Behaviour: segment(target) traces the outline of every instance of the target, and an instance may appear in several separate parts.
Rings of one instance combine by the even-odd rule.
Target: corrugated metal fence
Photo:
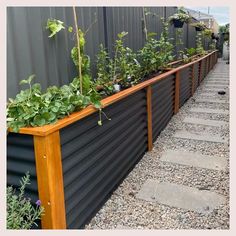
[[[49,33],[45,28],[48,18],[54,18],[62,20],[68,26],[73,25],[73,14],[72,7],[8,7],[7,12],[7,97],[14,97],[20,90],[19,81],[26,78],[31,74],[36,74],[36,82],[40,83],[44,89],[51,85],[55,85],[60,86],[64,84],[68,84],[77,74],[76,70],[70,57],[70,52],[75,43],[72,35],[65,30],[61,32],[54,38],[48,38]],[[86,35],[86,53],[91,57],[91,67],[93,75],[95,75],[95,63],[100,43],[104,44],[112,55],[113,45],[118,33],[125,31],[129,32],[125,40],[125,44],[134,50],[140,49],[144,44],[143,22],[142,7],[78,7],[76,10],[78,15],[79,27],[83,30],[87,30],[92,23],[92,26]],[[194,27],[185,25],[183,39],[184,47],[194,47],[196,33]],[[149,32],[156,32],[159,39],[162,29],[161,21],[154,15],[147,15],[147,25]],[[167,17],[173,14],[177,11],[177,7],[147,7],[146,10],[156,14],[160,17]],[[170,27],[170,37],[175,38],[175,30],[173,26]],[[96,23],[93,22],[97,19]]]

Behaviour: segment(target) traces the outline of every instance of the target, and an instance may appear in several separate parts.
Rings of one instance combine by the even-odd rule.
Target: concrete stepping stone
[[[199,153],[195,153],[191,152],[182,151],[166,150],[162,155],[160,159],[162,161],[174,163],[178,164],[191,166],[201,168],[203,168],[215,170],[225,170],[227,164],[226,159],[218,156],[203,155]]]
[[[199,133],[191,132],[183,130],[182,131],[178,131],[172,136],[175,138],[185,139],[194,140],[202,141],[207,142],[225,143],[227,143],[227,140],[218,135],[210,135],[207,133]]]
[[[209,120],[197,118],[191,117],[187,117],[182,121],[185,123],[189,123],[199,125],[204,125],[209,126],[220,127],[226,125],[230,124],[229,123],[224,121],[213,120]]]
[[[208,99],[203,98],[199,99],[196,99],[195,102],[200,103],[215,103],[226,104],[230,104],[226,101],[227,100],[223,101],[219,99]]]
[[[192,108],[188,111],[192,112],[201,113],[219,114],[228,115],[229,113],[229,111],[227,110],[217,109],[201,108]]]
[[[214,97],[219,99],[222,100],[226,100],[227,98],[226,97],[227,93],[224,95],[220,95],[216,92],[212,93],[207,93],[203,92],[205,93],[202,92],[202,93],[197,94],[201,97],[205,97],[203,96],[214,98]]]
[[[214,80],[210,81],[205,81],[204,85],[222,85],[226,86],[230,84],[229,83],[228,81],[222,81],[218,80],[220,81],[214,81],[216,80],[212,81]]]
[[[206,93],[218,93],[218,91],[226,91],[224,92],[229,93],[229,89],[228,88],[226,89],[218,89],[220,88],[216,89],[212,88],[211,89],[207,88],[201,88],[201,90],[199,91]]]
[[[175,207],[198,212],[200,213],[207,214],[211,212],[220,205],[226,202],[225,197],[221,195],[211,191],[205,190],[200,190],[196,188],[186,186],[172,183],[164,182],[159,182],[155,180],[148,179],[144,184],[136,196],[140,199],[151,202],[156,202],[167,205],[171,207]]]
[[[230,87],[227,85],[218,85],[214,84],[210,85],[205,84],[204,87],[208,89],[214,88],[223,89]]]

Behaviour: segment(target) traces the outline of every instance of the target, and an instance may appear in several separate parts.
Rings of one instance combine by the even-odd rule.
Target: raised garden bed
[[[100,208],[115,189],[147,151],[151,151],[153,143],[172,117],[191,96],[201,81],[217,61],[217,52],[215,51],[195,61],[170,70],[164,73],[102,100],[105,112],[112,120],[104,120],[102,127],[97,125],[98,113],[96,109],[91,106],[60,120],[55,124],[32,128],[21,128],[19,133],[9,133],[7,139],[7,181],[9,185],[17,186],[19,177],[29,170],[31,175],[31,184],[26,193],[34,200],[39,198],[45,208],[45,213],[41,221],[41,227],[45,229],[75,229],[82,228]]]

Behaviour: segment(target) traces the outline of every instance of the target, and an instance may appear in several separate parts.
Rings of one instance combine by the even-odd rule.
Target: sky
[[[229,7],[213,7],[209,6],[209,14],[214,16],[214,17],[219,25],[223,25],[227,23],[229,23]],[[185,7],[191,9],[198,11],[200,11],[204,13],[208,13],[208,7],[195,7],[189,6],[191,7]]]

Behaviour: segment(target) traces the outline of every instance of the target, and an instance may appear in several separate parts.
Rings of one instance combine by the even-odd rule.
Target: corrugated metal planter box
[[[102,100],[104,111],[111,118],[110,122],[105,119],[101,127],[97,125],[98,113],[96,109],[90,106],[59,121],[55,124],[41,127],[20,129],[20,133],[9,133],[7,139],[7,181],[9,185],[18,186],[19,179],[26,171],[30,171],[31,177],[31,184],[27,189],[28,196],[34,201],[40,198],[45,209],[45,214],[42,218],[42,229],[73,229],[82,228],[100,208],[115,189],[147,151],[152,150],[153,143],[172,117],[194,92],[200,80],[199,74],[202,75],[203,68],[212,68],[217,60],[216,51],[198,60],[171,70],[151,79]],[[202,66],[209,57],[211,57],[211,67]]]

